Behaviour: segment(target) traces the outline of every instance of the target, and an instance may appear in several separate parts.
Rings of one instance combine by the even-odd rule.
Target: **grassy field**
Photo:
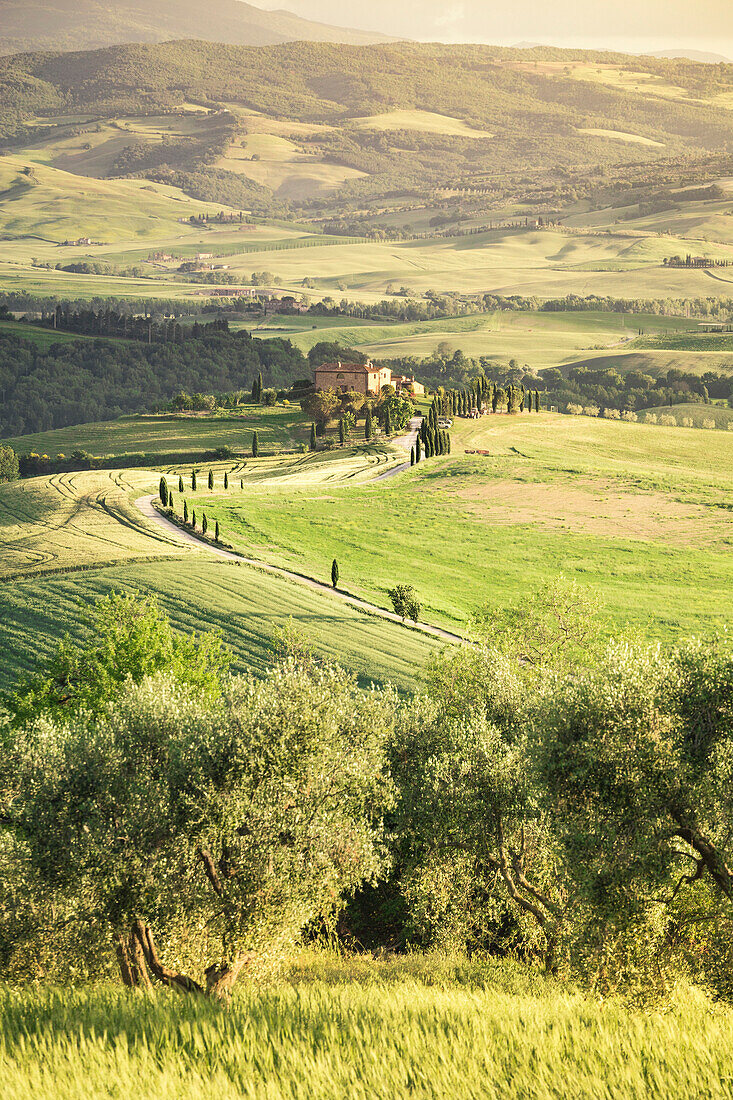
[[[648,216],[617,225],[618,210],[568,216],[569,229],[496,229],[467,236],[391,241],[337,240],[297,228],[263,232],[220,226],[194,227],[178,221],[198,212],[217,212],[219,208],[192,200],[177,189],[140,180],[88,178],[17,156],[0,158],[0,190],[3,194],[0,230],[5,238],[0,274],[6,288],[84,297],[109,294],[198,298],[206,285],[185,283],[176,274],[177,263],[168,262],[149,268],[150,280],[40,270],[32,261],[56,264],[82,260],[101,260],[123,266],[142,263],[151,249],[177,255],[205,251],[226,259],[231,275],[245,282],[253,271],[269,270],[275,277],[272,288],[302,292],[304,278],[315,280],[314,293],[370,302],[382,297],[388,284],[408,285],[420,294],[429,290],[553,296],[598,294],[620,297],[702,297],[731,293],[733,274],[662,266],[664,257],[693,251],[733,260],[733,230],[726,203],[692,202],[659,215]],[[278,193],[301,188],[334,189],[349,170],[338,165],[315,163],[284,137],[254,134],[232,148],[225,159],[227,171],[244,162],[249,172],[268,177]],[[247,142],[279,143],[271,158],[252,161]],[[64,248],[62,241],[86,236],[100,245]],[[696,239],[704,219],[711,219],[704,244]]]
[[[343,318],[320,318],[321,323],[315,330],[309,317],[290,318],[276,315],[257,329],[257,336],[284,336],[306,352],[320,340],[334,340],[346,346],[354,346],[374,357],[389,358],[408,356],[424,357],[434,353],[440,344],[447,344],[452,352],[459,349],[469,356],[484,356],[507,363],[512,357],[537,369],[567,364],[617,347],[621,357],[628,342],[637,340],[639,331],[666,334],[689,328],[690,322],[684,318],[597,312],[520,312],[502,311],[422,322],[375,324]]]
[[[687,427],[689,425],[683,425],[683,420],[691,420],[695,428],[708,428],[711,420],[714,424],[716,429],[728,430],[733,421],[733,410],[722,406],[713,404],[707,405],[696,403],[687,403],[673,406],[662,406],[647,410],[644,415],[670,415],[675,417],[680,425]]]
[[[81,425],[18,437],[9,441],[18,453],[36,452],[54,457],[60,453],[67,455],[79,448],[97,456],[120,456],[133,453],[160,454],[187,451],[207,451],[226,446],[239,453],[250,454],[253,431],[257,431],[261,452],[268,452],[294,448],[308,441],[310,426],[298,406],[270,408],[246,405],[226,415],[216,414],[177,415],[172,414],[128,416],[111,421]]]
[[[391,680],[402,690],[413,689],[437,643],[409,629],[358,611],[332,597],[249,567],[214,559],[204,546],[185,545],[141,516],[133,500],[157,489],[159,472],[138,470],[88,472],[42,477],[0,486],[0,684],[6,686],[54,647],[66,631],[78,636],[91,601],[112,589],[156,592],[180,630],[221,629],[235,652],[235,668],[263,670],[270,660],[269,649],[273,631],[292,619],[300,637],[309,640],[319,654],[338,661],[356,673],[362,683]],[[239,492],[240,475],[249,486],[358,483],[404,458],[393,446],[378,446],[337,455],[325,453],[211,464],[220,489],[226,469]],[[317,563],[316,575],[329,579],[331,558]],[[200,484],[205,484],[208,466],[200,473]],[[177,477],[169,478],[172,490],[177,491]],[[188,489],[188,499],[200,506]],[[280,410],[286,424],[287,410]]]
[[[392,110],[392,111],[353,120],[351,124],[358,129],[365,129],[385,132],[400,130],[441,134],[452,136],[475,138],[486,138],[494,135],[470,126],[464,121],[447,115],[420,110]]]
[[[3,1095],[10,1100],[52,1095],[60,1100],[127,1096],[132,1083],[140,1100],[197,1100],[215,1095],[223,1100],[336,1100],[521,1097],[525,1100],[611,1100],[667,1100],[671,1097],[731,1097],[730,1063],[733,1056],[733,1014],[694,993],[665,1011],[640,1011],[615,1002],[594,1001],[505,963],[456,964],[453,968],[413,959],[386,964],[347,961],[330,964],[307,962],[270,986],[239,989],[229,1010],[196,998],[131,997],[109,987],[65,992],[40,988],[20,993],[4,991],[0,998]]]
[[[636,627],[651,637],[667,638],[706,630],[731,616],[730,511],[733,506],[733,433],[695,431],[542,414],[519,418],[497,417],[477,423],[457,422],[452,433],[453,455],[427,462],[389,481],[349,487],[303,482],[295,470],[287,485],[273,480],[248,489],[246,503],[219,490],[205,501],[208,517],[217,516],[228,539],[249,555],[311,573],[336,556],[344,586],[388,607],[387,589],[402,581],[413,584],[423,602],[425,621],[461,628],[475,607],[485,602],[513,603],[561,573],[598,591],[614,624]],[[488,456],[467,455],[464,449],[488,449]]]
[[[11,238],[32,238],[37,252],[42,241],[58,243],[64,240],[86,236],[101,242],[121,241],[136,242],[165,230],[184,232],[177,219],[200,213],[216,214],[218,208],[192,199],[177,189],[143,180],[99,180],[54,168],[37,160],[30,162],[22,156],[0,156],[0,191],[3,197],[0,229]],[[11,249],[4,258],[8,259],[14,254]]]
[[[51,570],[71,569],[153,556],[180,555],[181,549],[173,539],[148,525],[132,502],[132,498],[153,490],[157,484],[156,475],[142,471],[88,472],[34,478],[0,486],[0,580]]]
[[[419,683],[425,663],[441,645],[427,636],[364,613],[296,583],[227,561],[191,554],[177,560],[138,562],[133,564],[4,583],[0,589],[0,688],[8,688],[21,673],[31,670],[37,661],[50,653],[65,634],[81,637],[85,613],[92,601],[114,590],[156,594],[177,629],[187,632],[219,629],[234,653],[233,670],[263,672],[272,662],[272,633],[292,623],[300,639],[308,642],[319,656],[336,661],[356,674],[362,685],[389,681],[401,690],[410,691]]]
[[[46,348],[56,343],[66,343],[81,339],[88,339],[92,337],[79,336],[74,334],[59,332],[55,330],[17,322],[10,322],[0,321],[0,335],[10,335],[26,340],[30,340],[42,348]]]

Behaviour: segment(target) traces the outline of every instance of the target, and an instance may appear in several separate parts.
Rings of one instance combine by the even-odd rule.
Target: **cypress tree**
[[[195,530],[196,526],[196,517],[195,508],[192,513],[191,525],[194,530]]]
[[[168,506],[171,512],[175,511],[174,510],[174,500],[173,493],[169,491],[168,498]]]
[[[372,413],[371,406],[367,405],[365,417],[365,439],[367,442],[371,440],[373,433]]]
[[[225,471],[224,476],[223,485],[225,490],[229,489],[228,488],[228,472]]]
[[[345,430],[344,421],[343,417],[339,417],[339,441],[342,447],[345,443]]]
[[[449,433],[447,433],[447,453],[450,454],[451,452],[451,438]]]
[[[202,518],[202,534],[206,535],[208,527],[207,517],[204,511]]]
[[[421,459],[421,442],[420,435],[418,434],[415,445],[415,462],[419,463]]]
[[[179,494],[183,494],[184,490],[183,480],[181,475],[179,475],[179,481],[178,488]]]
[[[197,486],[196,471],[193,469],[192,474],[191,483],[192,491],[196,491]]]
[[[392,431],[391,418],[389,406],[385,406],[384,423],[384,429],[386,435],[390,435]]]
[[[332,587],[335,588],[337,587],[339,578],[339,569],[338,564],[335,558],[332,563],[331,572]]]
[[[535,394],[535,412],[540,412],[540,393],[536,389]]]
[[[218,519],[215,523],[215,540],[218,544],[220,533],[219,524]]]
[[[259,454],[259,450],[258,435],[257,431],[254,430],[252,440],[252,457],[257,458]]]
[[[166,480],[162,475],[159,484],[159,496],[161,503],[164,508],[168,506],[168,489]]]
[[[415,448],[413,447],[411,448],[410,457],[410,465],[413,466],[415,465]]]
[[[240,489],[243,489],[243,478],[240,478]]]
[[[188,514],[188,506],[186,501],[184,501],[184,505],[183,520],[184,524],[188,524],[189,517]]]
[[[209,490],[213,490],[214,486],[214,477],[213,472],[211,469],[208,474],[208,486]]]
[[[317,447],[316,427],[314,422],[312,423],[310,433],[309,449],[311,452],[316,451]]]

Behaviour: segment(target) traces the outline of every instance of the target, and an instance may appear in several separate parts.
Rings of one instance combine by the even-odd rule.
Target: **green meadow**
[[[165,454],[173,452],[204,452],[227,446],[235,452],[245,454],[251,450],[252,432],[257,431],[261,451],[266,452],[293,448],[308,442],[310,425],[305,422],[299,406],[271,408],[247,404],[225,415],[220,413],[143,415],[122,417],[112,421],[85,424],[18,437],[9,441],[19,453],[36,452],[54,457],[60,453],[67,456],[79,448],[97,456],[120,456],[141,452],[158,455],[165,461]]]
[[[499,311],[423,322],[378,324],[343,318],[320,318],[275,316],[257,328],[257,336],[284,336],[306,352],[319,341],[330,340],[359,349],[376,358],[425,357],[435,353],[440,345],[446,344],[452,352],[459,349],[467,356],[506,360],[513,358],[536,369],[569,364],[588,355],[592,357],[610,352],[622,359],[629,344],[636,348],[640,331],[665,335],[689,332],[690,320],[678,317],[596,312]]]
[[[491,417],[475,425],[460,421],[454,426],[452,455],[424,462],[396,478],[349,487],[326,483],[277,485],[276,480],[237,498],[220,488],[200,500],[209,517],[218,519],[225,538],[248,555],[325,578],[327,563],[337,557],[344,587],[388,607],[387,589],[401,582],[413,584],[423,602],[425,621],[461,628],[475,608],[485,602],[509,605],[561,573],[595,590],[606,605],[612,622],[662,639],[702,631],[731,617],[730,511],[733,506],[733,434],[539,414],[535,417]],[[476,448],[489,451],[485,456],[462,453]],[[692,583],[697,593],[693,604],[688,597]]]
[[[82,636],[87,611],[94,601],[111,591],[156,595],[176,629],[187,633],[218,629],[233,652],[233,671],[262,673],[274,663],[273,640],[275,632],[292,627],[301,640],[306,640],[318,656],[341,664],[355,674],[362,685],[390,682],[402,691],[412,691],[421,680],[425,664],[442,644],[407,627],[377,618],[302,585],[237,563],[192,554],[173,560],[136,561],[128,565],[66,572],[4,583],[0,592],[0,647],[5,655],[0,672],[0,688],[8,688],[18,676],[33,669],[39,659],[51,654],[66,632],[75,640]]]

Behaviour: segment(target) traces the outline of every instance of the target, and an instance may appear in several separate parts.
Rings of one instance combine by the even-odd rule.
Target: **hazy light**
[[[309,19],[425,41],[480,42],[503,45],[529,42],[560,46],[644,52],[678,48],[693,49],[733,57],[733,0],[607,0],[602,5],[588,0],[515,0],[509,3],[490,0],[372,0],[366,5],[362,0],[282,0],[278,5]],[[277,5],[266,0],[250,0],[263,8],[273,8]]]

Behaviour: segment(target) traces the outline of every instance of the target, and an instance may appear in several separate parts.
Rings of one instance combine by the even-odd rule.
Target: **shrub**
[[[600,413],[600,408],[597,406],[588,406],[583,408],[583,414],[587,416],[594,417],[598,417]]]
[[[582,406],[578,404],[573,403],[569,403],[566,408],[566,413],[570,415],[582,415],[584,410]]]
[[[711,430],[716,428],[716,421],[711,418],[706,418],[702,420],[701,428]]]
[[[631,410],[624,410],[621,415],[621,420],[628,422],[637,422],[638,418],[637,414]]]
[[[621,420],[621,414],[619,410],[611,407],[607,407],[603,409],[602,416],[605,418],[615,420]]]
[[[388,594],[391,600],[395,613],[403,619],[409,618],[416,622],[418,621],[421,610],[421,606],[416,593],[413,587],[408,585],[398,585],[392,589],[388,590]]]

